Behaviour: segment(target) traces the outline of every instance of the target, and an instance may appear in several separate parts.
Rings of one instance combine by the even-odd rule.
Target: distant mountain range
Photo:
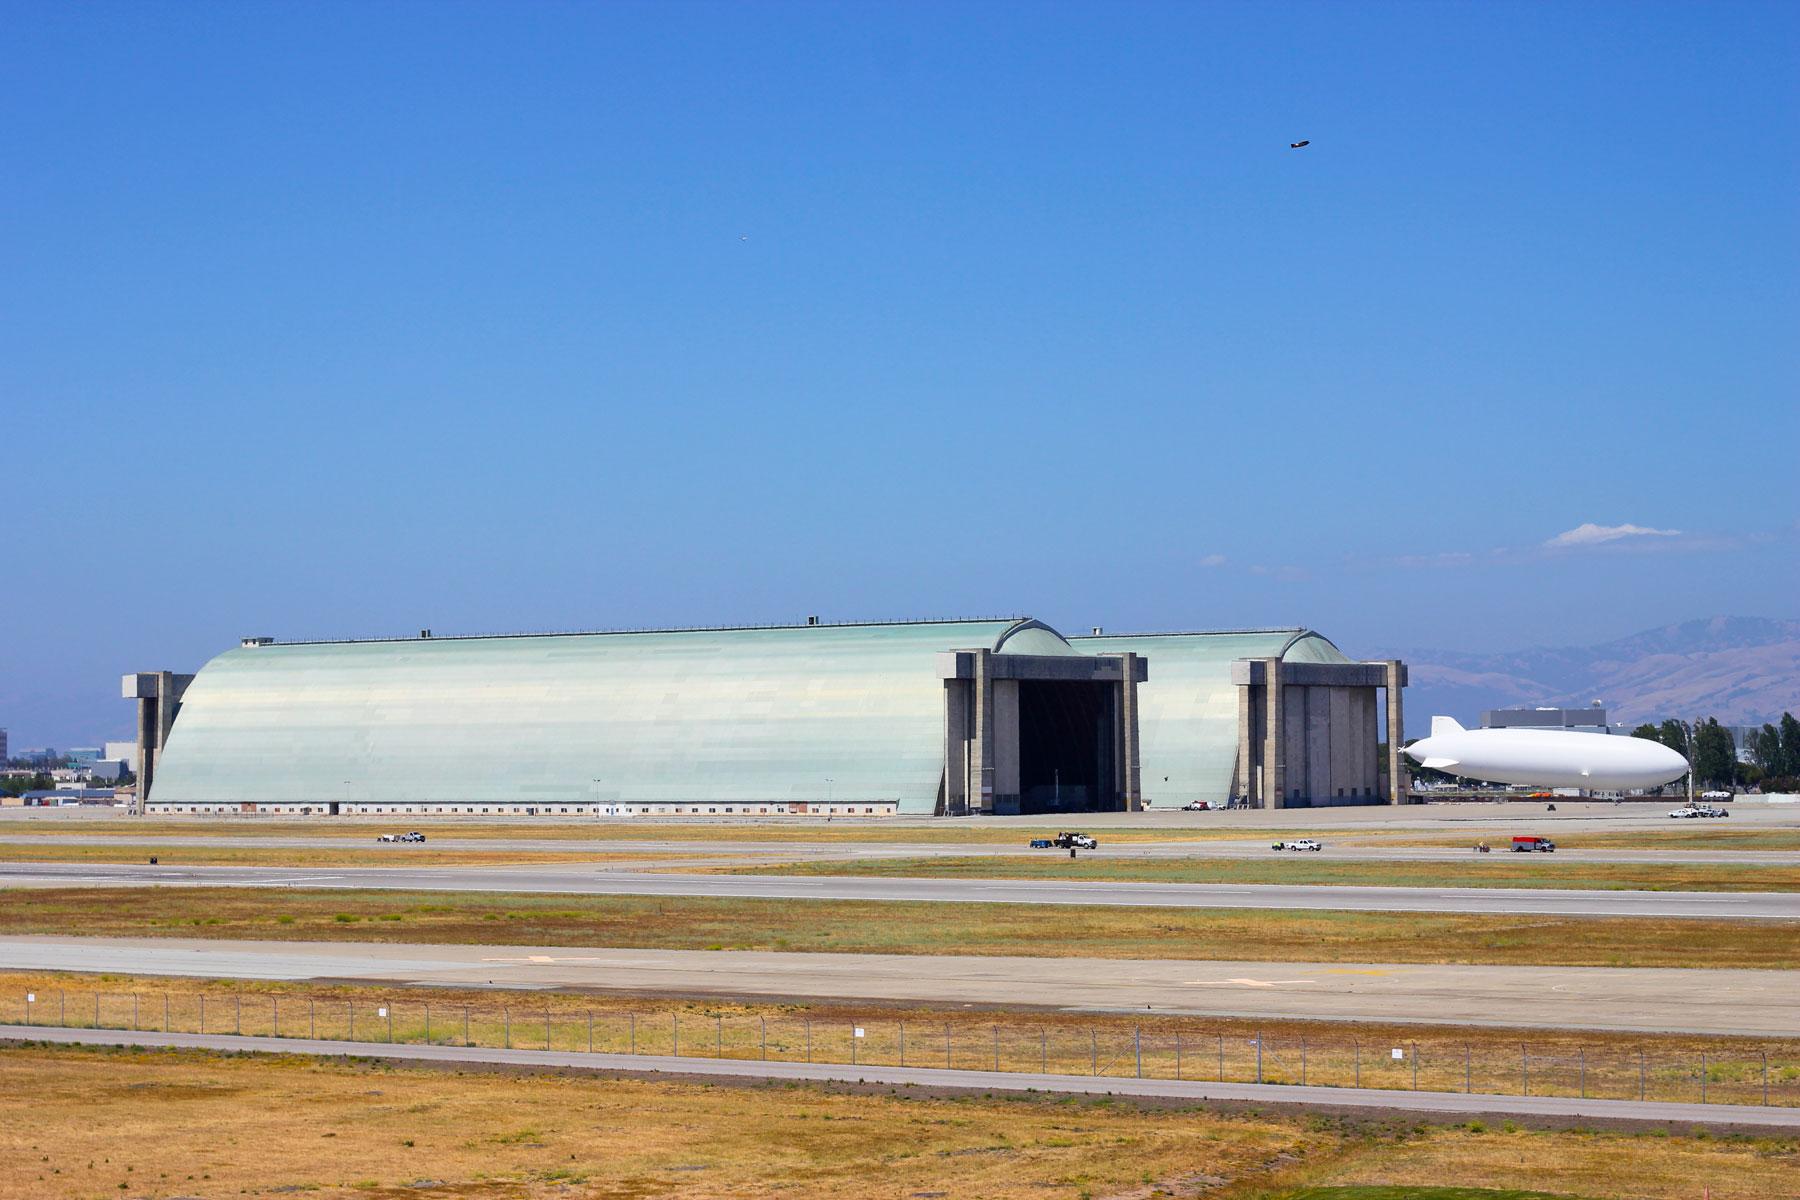
[[[1800,621],[1741,617],[1717,617],[1674,624],[1594,646],[1532,649],[1509,653],[1475,654],[1427,650],[1398,654],[1408,662],[1410,682],[1406,697],[1408,725],[1423,727],[1432,714],[1452,715],[1468,724],[1478,722],[1483,711],[1500,707],[1581,706],[1598,699],[1606,705],[1609,721],[1631,723],[1712,716],[1728,724],[1757,724],[1777,720],[1785,710],[1800,714]]]

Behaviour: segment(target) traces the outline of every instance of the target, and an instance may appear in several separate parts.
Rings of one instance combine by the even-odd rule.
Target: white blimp
[[[1643,738],[1552,729],[1507,728],[1467,730],[1451,717],[1433,716],[1430,736],[1406,746],[1406,753],[1425,768],[1489,782],[1598,789],[1654,788],[1683,776],[1689,768],[1684,756],[1667,747]]]

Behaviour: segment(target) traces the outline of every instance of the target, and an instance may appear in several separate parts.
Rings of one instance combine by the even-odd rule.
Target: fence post
[[[59,1025],[67,1026],[66,1007],[66,993],[59,990]]]
[[[1360,1040],[1353,1038],[1354,1072],[1354,1086],[1360,1088]]]
[[[393,1028],[394,1024],[394,1012],[395,1004],[391,1000],[387,1007],[387,1039],[388,1043],[392,1044],[394,1040]]]
[[[1412,1090],[1418,1090],[1418,1060],[1416,1042],[1409,1043],[1412,1060]]]
[[[510,1049],[510,1014],[509,1007],[503,1005],[503,1012],[504,1048]]]
[[[716,1014],[716,1056],[722,1058],[722,1014]]]
[[[97,990],[95,994],[94,1015],[94,1026],[97,1030],[100,1026],[101,1000],[101,993]]]
[[[139,1026],[139,1017],[140,1013],[139,1000],[139,995],[133,992],[133,1010],[132,1027],[135,1031]]]
[[[309,1039],[316,1039],[316,1018],[315,1013],[314,998],[309,995],[308,1000],[308,1017]]]
[[[1182,1044],[1180,1031],[1178,1029],[1175,1034],[1176,1068],[1176,1077],[1178,1081],[1182,1079]]]
[[[630,1026],[630,1051],[634,1056],[636,1052],[635,1023],[635,1011],[628,1014]]]
[[[1040,1026],[1040,1073],[1047,1073],[1047,1028]],[[1765,1094],[1766,1092],[1766,1054],[1765,1056]]]
[[[1701,1057],[1701,1104],[1707,1103],[1707,1074],[1708,1070],[1706,1053],[1702,1050]]]
[[[1256,1082],[1259,1084],[1263,1083],[1263,1033],[1258,1029],[1256,1040],[1257,1051]]]
[[[464,1041],[465,1045],[471,1044],[470,1023],[470,1015],[469,1006],[465,1004],[465,1018],[464,1022],[465,1034]]]
[[[203,1036],[205,1033],[205,993],[199,994],[199,1031]]]
[[[805,1050],[806,1060],[809,1064],[812,1060],[812,1054],[810,1030],[810,1017],[803,1018],[805,1033]]]
[[[241,992],[234,993],[234,1032],[240,1036],[242,1032],[241,1025]]]
[[[1470,1044],[1465,1043],[1465,1094],[1472,1092],[1472,1052]]]
[[[279,997],[272,997],[272,1016],[273,1036],[280,1038],[279,1019]]]
[[[587,1032],[587,1046],[589,1054],[593,1053],[593,1015],[591,1009],[586,1012]]]
[[[1585,1047],[1578,1048],[1579,1080],[1580,1098],[1585,1099]]]
[[[431,1028],[431,1015],[429,1001],[425,1005],[424,1025],[425,1035],[425,1041],[428,1045],[432,1043]]]
[[[765,1062],[767,1059],[766,1017],[759,1017],[760,1040],[761,1050],[761,1057]],[[904,1056],[904,1040],[902,1023],[902,1063]]]
[[[1301,1039],[1302,1079],[1302,1086],[1307,1086],[1307,1042],[1304,1036]]]
[[[1769,1105],[1769,1090],[1767,1057],[1766,1050],[1760,1051],[1762,1069],[1763,1103],[1765,1107]]]
[[[1641,1045],[1638,1052],[1639,1066],[1640,1088],[1639,1099],[1641,1103],[1645,1099],[1646,1089],[1645,1053]]]
[[[1529,1080],[1528,1047],[1526,1043],[1521,1043],[1522,1087],[1522,1095],[1529,1096]]]
[[[851,1035],[849,1039],[850,1047],[851,1065],[857,1065],[857,1051],[854,1025],[853,1024],[850,1031]]]
[[[673,1016],[673,1056],[679,1057],[679,1014],[677,1011]]]
[[[353,1000],[347,1003],[347,1025],[348,1033],[347,1040],[354,1041],[354,1011],[355,1005]]]
[[[1218,1035],[1218,1082],[1224,1082],[1224,1069],[1223,1036],[1222,1033]]]
[[[995,1073],[1000,1070],[998,1026],[994,1025],[992,1033],[993,1043],[993,1059]]]
[[[946,1069],[951,1069],[953,1064],[952,1049],[952,1037],[950,1023],[945,1023],[945,1043]]]
[[[1091,1074],[1097,1076],[1097,1031],[1090,1026]]]
[[[549,1052],[552,1048],[551,1017],[550,1011],[546,1008],[545,1015],[545,1032],[546,1040],[545,1051]]]
[[[899,1064],[903,1069],[905,1066],[905,1037],[904,1020],[899,1021]]]

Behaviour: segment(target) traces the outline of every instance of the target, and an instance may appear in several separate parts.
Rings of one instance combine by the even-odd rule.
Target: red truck
[[[1555,852],[1555,844],[1551,839],[1537,836],[1514,836],[1512,840],[1511,850],[1515,852]]]

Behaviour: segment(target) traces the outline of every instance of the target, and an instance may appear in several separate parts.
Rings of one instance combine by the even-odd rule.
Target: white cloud
[[[1597,545],[1630,538],[1647,537],[1680,537],[1680,530],[1667,530],[1630,524],[1606,526],[1588,522],[1558,534],[1544,542],[1544,546],[1551,548],[1564,548]]]
[[[1199,559],[1198,565],[1205,568],[1216,568],[1225,565],[1228,560],[1225,555],[1216,553],[1206,555]]]

